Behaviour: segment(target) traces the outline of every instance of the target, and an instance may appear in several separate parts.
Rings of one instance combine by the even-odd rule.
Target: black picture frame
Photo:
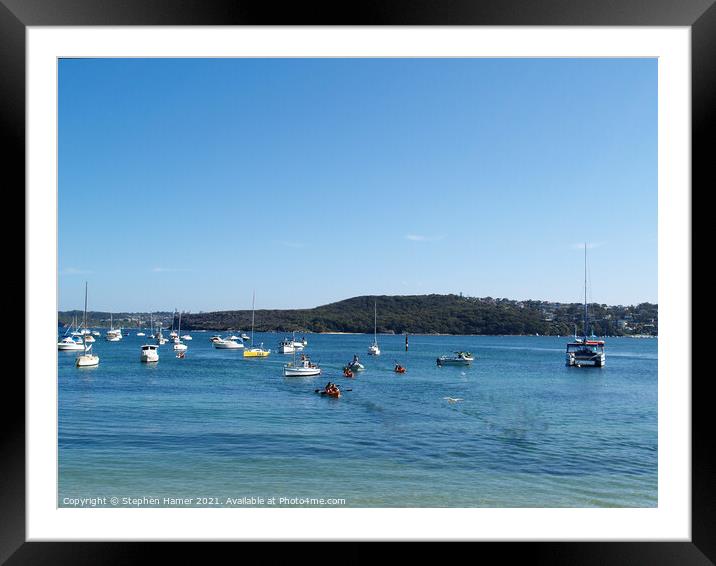
[[[160,0],[0,0],[0,122],[6,145],[4,156],[6,183],[19,194],[25,185],[25,38],[27,26],[146,25],[442,25],[685,26],[691,27],[692,69],[692,186],[715,187],[707,137],[713,137],[716,97],[716,0],[628,0],[617,2],[578,0],[512,0],[480,2],[474,0],[412,1],[374,1],[352,4],[349,11],[339,3],[276,5],[254,1],[190,0],[172,3]],[[710,414],[709,375],[692,380],[692,537],[690,542],[568,542],[490,543],[492,551],[500,552],[500,561],[519,559],[554,564],[713,564],[716,559],[716,467],[713,463]],[[0,561],[9,564],[123,564],[141,562],[157,553],[150,543],[25,542],[25,443],[24,382],[15,377],[3,381],[4,401],[20,410],[0,411]],[[162,561],[180,558],[182,562],[211,562],[215,547],[185,543],[180,545],[160,545]],[[372,545],[355,545],[352,559],[371,553]],[[689,380],[691,375],[671,376]]]

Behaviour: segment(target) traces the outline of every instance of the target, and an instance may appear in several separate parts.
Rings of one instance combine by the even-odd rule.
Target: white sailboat
[[[156,335],[156,340],[158,345],[162,345],[166,343],[168,340],[164,337],[162,333],[162,329],[161,324],[158,329],[158,331]]]
[[[76,367],[93,367],[99,365],[99,356],[95,355],[91,353],[92,345],[88,345],[86,338],[87,338],[87,334],[83,334],[83,354],[79,355],[76,360]],[[87,308],[87,283],[86,281],[84,314],[83,327],[86,328]]]
[[[584,248],[584,303],[583,326],[583,337],[580,339],[576,337],[576,326],[574,341],[567,344],[565,359],[567,367],[580,367],[585,366],[604,367],[606,362],[605,344],[604,340],[590,339],[588,327],[587,286],[587,245],[585,241]]]
[[[255,290],[253,294],[252,305],[252,318],[251,341],[251,348],[244,349],[243,356],[246,357],[268,357],[270,353],[270,349],[266,350],[263,349],[263,343],[258,347],[254,347],[254,333],[255,311]]]
[[[123,338],[122,334],[121,329],[113,329],[113,322],[112,313],[110,313],[110,330],[108,330],[105,337],[107,341],[115,342],[119,341]]]
[[[175,312],[173,316],[172,323],[172,328],[169,335],[170,339],[171,339],[175,342],[178,337],[178,333],[174,328],[174,322],[176,318],[177,311],[175,308]]]
[[[180,334],[181,324],[181,311],[179,314],[178,328],[177,333],[177,337],[175,337],[174,342],[173,349],[176,351],[184,351],[188,349],[187,345],[182,342],[178,335]]]
[[[374,302],[374,341],[370,346],[368,350],[369,355],[379,356],[381,353],[377,340],[377,302]]]

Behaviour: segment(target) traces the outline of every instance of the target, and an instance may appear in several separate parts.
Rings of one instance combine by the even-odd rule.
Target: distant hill
[[[399,296],[361,296],[309,309],[283,310],[256,310],[256,331],[303,332],[342,332],[373,333],[373,303],[378,302],[378,333],[441,334],[472,334],[495,335],[509,334],[572,335],[576,324],[581,333],[583,305],[578,303],[560,303],[541,301],[519,301],[507,299],[481,298],[434,294]],[[589,305],[590,328],[598,335],[658,334],[658,306],[649,302],[634,306]],[[251,323],[251,310],[234,310],[200,313],[182,313],[182,330],[249,330]],[[113,317],[116,325],[135,326],[139,319],[146,326],[149,321],[149,313],[115,313]],[[109,319],[109,313],[87,313],[91,325],[105,325]],[[171,326],[172,313],[154,313],[155,320],[160,319],[164,327]],[[71,321],[73,314],[82,317],[79,311],[59,312],[59,320],[64,323]]]

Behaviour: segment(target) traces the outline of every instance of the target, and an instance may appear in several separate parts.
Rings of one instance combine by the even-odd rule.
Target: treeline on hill
[[[457,295],[419,295],[415,296],[360,296],[311,309],[289,310],[256,310],[256,331],[303,332],[344,332],[373,333],[373,303],[377,301],[379,333],[517,335],[570,335],[575,332],[582,333],[583,305],[540,301],[519,301],[503,299],[465,297]],[[589,304],[590,331],[598,335],[658,334],[658,305],[643,303],[636,306],[613,306]],[[182,318],[182,330],[249,330],[251,325],[251,310],[237,310],[202,313],[183,313]],[[135,320],[140,317],[144,324],[148,324],[149,315],[133,313],[127,320]],[[73,311],[59,314],[64,322],[71,320]],[[122,324],[122,319],[114,315],[115,324]],[[90,321],[100,319],[90,315]]]

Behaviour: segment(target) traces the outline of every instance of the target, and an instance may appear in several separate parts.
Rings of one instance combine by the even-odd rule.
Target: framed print
[[[555,3],[472,6],[463,2],[417,10],[397,2],[344,20],[328,11],[312,22],[302,13],[271,14],[253,4],[209,3],[161,10],[132,4],[2,2],[3,125],[13,143],[9,161],[26,192],[26,382],[8,384],[26,410],[5,425],[2,556],[8,563],[128,561],[144,553],[139,541],[499,541],[506,551],[564,562],[709,563],[713,558],[713,479],[703,383],[691,375],[691,184],[709,175],[704,139],[711,131],[715,9],[708,1],[643,7],[634,2],[603,12],[584,2],[565,10]]]

